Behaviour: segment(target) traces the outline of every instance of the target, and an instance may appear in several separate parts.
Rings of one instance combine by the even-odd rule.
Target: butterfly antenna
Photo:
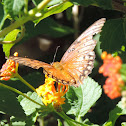
[[[55,59],[58,49],[60,46],[57,46],[54,56],[52,64],[54,62],[55,60]]]

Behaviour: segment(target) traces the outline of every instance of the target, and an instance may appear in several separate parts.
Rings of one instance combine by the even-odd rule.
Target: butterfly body
[[[71,86],[74,82],[75,85],[76,82],[74,78],[70,72],[64,68],[62,64],[59,62],[55,62],[50,65],[52,65],[54,69],[51,70],[50,68],[49,70],[45,68],[44,71],[45,74],[50,77],[55,79],[57,82],[65,84],[70,84]],[[57,75],[58,73],[58,77],[57,79]]]
[[[11,56],[8,58],[11,59],[21,64],[31,67],[35,69],[39,69],[41,66],[44,70],[44,73],[53,78],[58,82],[65,84],[73,85],[74,86],[78,86],[83,83],[82,81],[90,74],[93,68],[94,64],[95,55],[94,51],[93,51],[95,47],[97,42],[93,39],[93,35],[94,35],[101,32],[101,30],[104,24],[106,19],[104,18],[102,18],[94,23],[75,40],[68,49],[63,56],[60,62],[53,62],[52,64],[48,64],[37,60],[33,60],[28,58],[17,57]]]

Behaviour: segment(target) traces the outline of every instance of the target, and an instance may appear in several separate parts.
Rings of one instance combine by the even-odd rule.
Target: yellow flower
[[[46,83],[40,86],[36,89],[38,95],[42,97],[42,100],[43,102],[46,106],[51,103],[54,104],[58,105],[65,104],[65,98],[63,97],[68,90],[68,85],[64,85],[60,83],[58,83],[56,87],[54,84],[55,84],[55,80],[46,76],[45,82]]]

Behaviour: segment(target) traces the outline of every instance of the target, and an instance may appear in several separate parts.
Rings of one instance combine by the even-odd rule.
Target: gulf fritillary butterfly
[[[60,83],[67,84],[75,86],[82,84],[83,79],[87,77],[91,72],[93,68],[95,56],[94,49],[96,45],[96,41],[94,40],[93,39],[93,35],[94,35],[101,32],[101,30],[104,24],[106,19],[104,18],[102,18],[94,23],[75,40],[65,53],[60,62],[55,62],[51,64],[48,64],[40,61],[27,58],[18,57],[10,56],[9,59],[11,59],[21,64],[31,67],[35,69],[39,69],[41,66],[44,70],[44,73],[48,76],[55,79],[56,81]]]

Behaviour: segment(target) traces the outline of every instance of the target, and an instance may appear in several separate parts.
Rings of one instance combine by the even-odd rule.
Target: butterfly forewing
[[[34,60],[28,58],[16,57],[12,56],[8,58],[11,59],[21,64],[31,67],[35,69],[39,69],[40,67],[44,68],[44,73],[53,78],[57,80],[56,81],[66,84],[70,84],[76,86],[78,86],[81,82],[82,84],[82,80],[87,77],[90,72],[91,74],[91,70],[92,72],[95,56],[94,49],[96,45],[96,41],[94,40],[93,39],[93,35],[94,35],[100,32],[105,22],[105,18],[103,18],[97,21],[92,25],[78,37],[68,49],[62,58],[60,62],[55,62],[51,64],[52,65],[40,61]]]
[[[103,18],[97,21],[92,25],[78,37],[68,49],[62,58],[60,62],[62,63],[63,67],[69,71],[74,77],[76,81],[77,85],[79,85],[82,81],[85,78],[90,74],[93,68],[94,61],[95,57],[94,49],[96,45],[96,41],[94,40],[93,39],[93,35],[94,35],[101,32],[101,30],[105,22],[105,18]]]
[[[49,69],[53,68],[53,66],[44,62],[42,62],[40,61],[27,58],[20,57],[10,56],[9,59],[13,60],[19,63],[20,64],[30,67],[36,69],[38,69],[42,67],[42,68],[47,69],[48,68]]]
[[[85,31],[76,39],[68,49],[64,55],[63,56],[60,62],[62,62],[62,63],[66,61],[66,59],[69,60],[71,54],[74,52],[75,52],[75,48],[79,47],[82,48],[86,48],[86,46],[85,46],[87,43],[87,46],[90,40],[93,41],[93,42],[89,44],[90,47],[94,47],[92,46],[93,44],[95,48],[96,43],[93,39],[93,35],[94,35],[101,32],[101,30],[106,20],[107,19],[103,18],[97,21],[93,24]],[[68,56],[69,58],[67,58]]]

